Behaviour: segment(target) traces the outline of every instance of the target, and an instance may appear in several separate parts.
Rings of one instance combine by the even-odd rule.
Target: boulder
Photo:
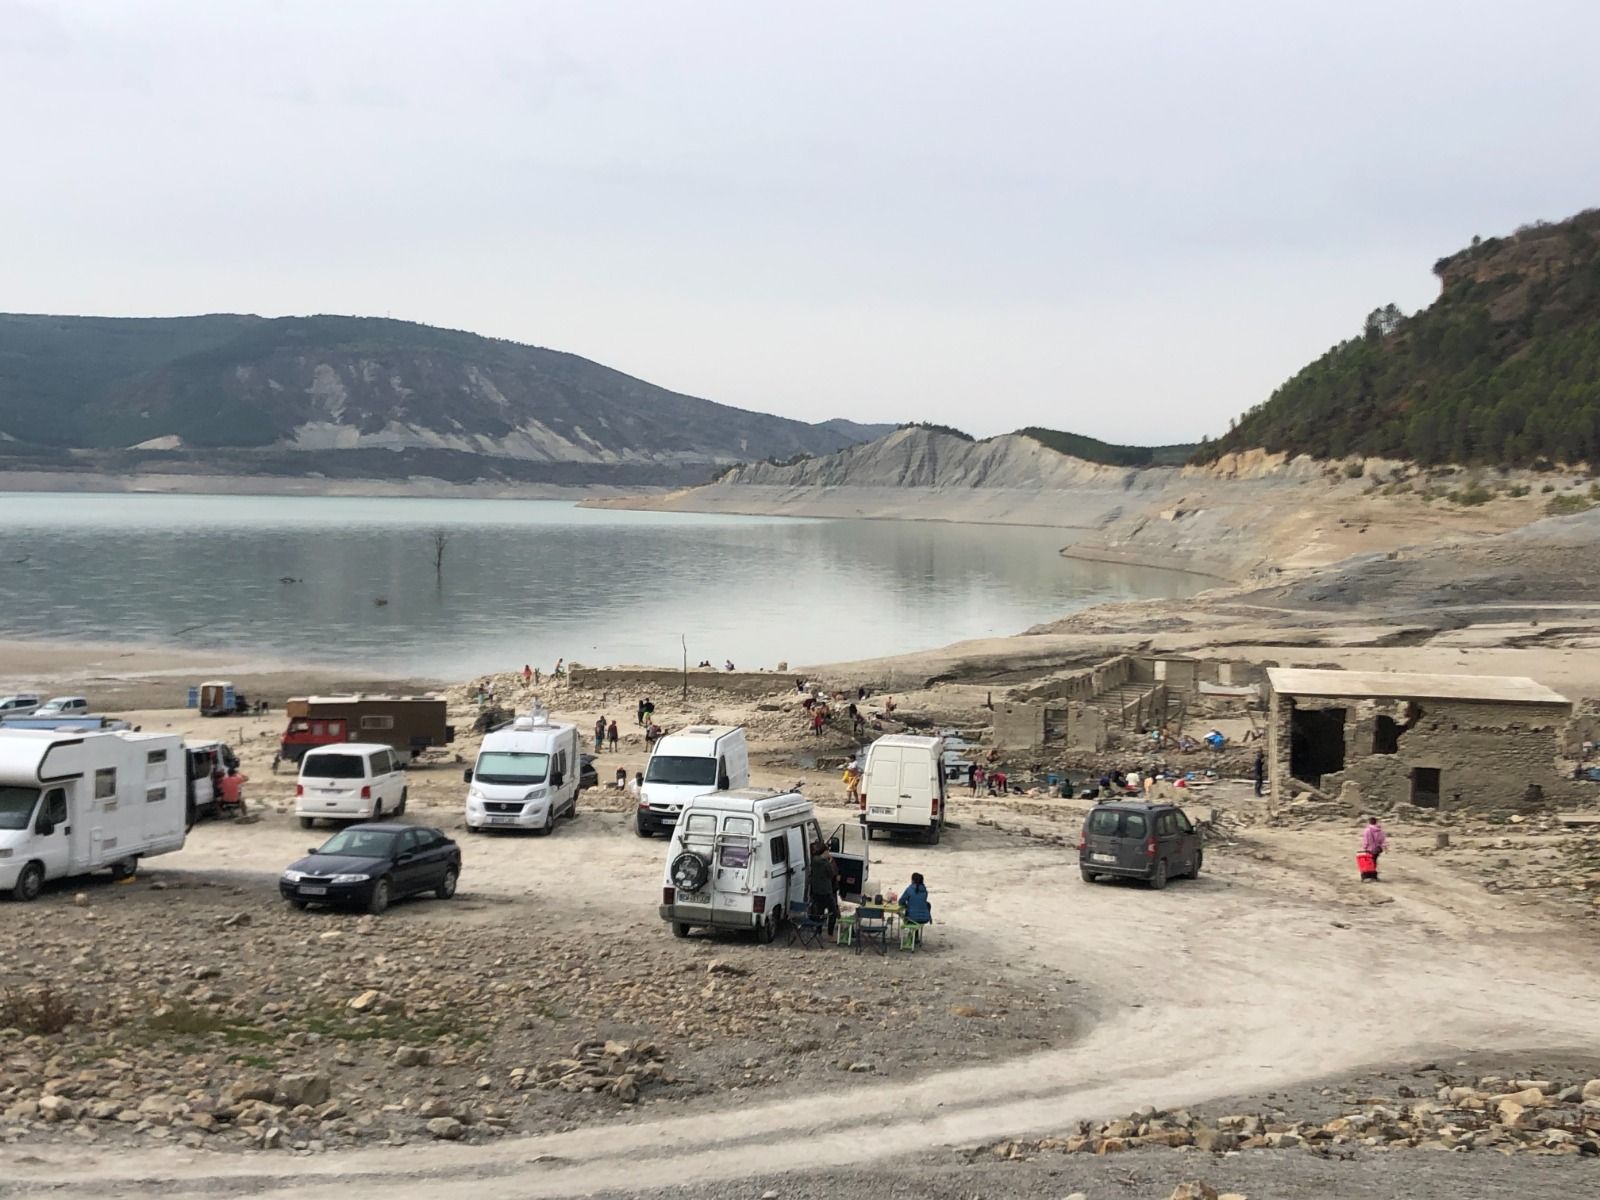
[[[437,1139],[444,1140],[459,1140],[463,1135],[465,1127],[460,1121],[453,1117],[443,1116],[428,1120],[426,1128],[430,1135]]]
[[[314,1106],[327,1102],[331,1093],[331,1080],[327,1075],[320,1072],[285,1074],[279,1082],[276,1099],[278,1103],[293,1108],[302,1105]]]
[[[1186,1181],[1179,1184],[1170,1195],[1169,1200],[1219,1200],[1219,1193],[1209,1185],[1201,1181]]]
[[[251,1101],[271,1102],[277,1094],[277,1081],[269,1074],[262,1072],[256,1072],[241,1077],[223,1088],[221,1098],[224,1105],[231,1107],[236,1107]]]

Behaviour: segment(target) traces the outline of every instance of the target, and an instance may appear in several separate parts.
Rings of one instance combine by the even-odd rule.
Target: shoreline
[[[669,490],[641,485],[579,484],[455,483],[431,477],[408,477],[404,479],[335,479],[316,477],[257,475],[196,475],[169,473],[118,474],[99,472],[0,470],[0,492],[76,495],[121,495],[125,494],[283,497],[287,496],[369,498],[552,500],[580,501],[607,497],[650,496]]]

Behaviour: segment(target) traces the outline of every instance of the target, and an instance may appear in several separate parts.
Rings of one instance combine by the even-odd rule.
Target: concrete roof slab
[[[1506,676],[1484,676],[1288,668],[1268,668],[1267,675],[1272,690],[1280,694],[1328,697],[1418,699],[1435,699],[1571,706],[1567,698],[1531,678]]]

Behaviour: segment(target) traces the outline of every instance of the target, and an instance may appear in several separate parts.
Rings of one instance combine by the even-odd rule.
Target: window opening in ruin
[[[1293,777],[1318,786],[1324,775],[1343,771],[1345,764],[1345,727],[1346,711],[1343,707],[1326,709],[1294,710],[1291,715],[1290,773]]]
[[[1411,771],[1411,803],[1417,807],[1438,808],[1440,803],[1441,781],[1441,773],[1439,769],[1418,767]]]
[[[1408,701],[1403,710],[1403,720],[1398,721],[1386,715],[1379,715],[1376,719],[1373,741],[1373,754],[1398,754],[1400,737],[1412,728],[1422,716],[1422,709],[1413,701]]]

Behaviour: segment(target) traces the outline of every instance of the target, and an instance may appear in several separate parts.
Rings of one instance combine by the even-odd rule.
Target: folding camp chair
[[[803,946],[809,944],[819,948],[823,947],[826,928],[826,918],[813,914],[809,906],[803,902],[790,902],[789,907],[789,931],[787,945],[794,945],[797,941]]]
[[[887,915],[882,908],[870,907],[858,907],[855,914],[855,953],[860,954],[864,944],[874,943],[880,955],[886,955],[889,926]]]

